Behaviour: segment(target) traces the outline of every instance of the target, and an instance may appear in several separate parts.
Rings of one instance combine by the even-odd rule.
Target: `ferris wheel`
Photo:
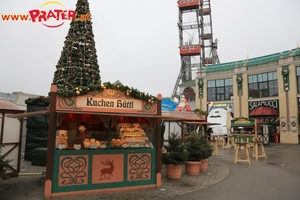
[[[177,99],[179,101],[181,96],[177,92],[179,85],[186,82],[194,80],[197,72],[205,69],[208,64],[215,64],[220,63],[217,53],[217,39],[213,40],[212,22],[211,11],[211,7],[210,0],[178,0],[179,16],[178,20],[179,38],[179,51],[181,59],[181,65],[178,77],[176,81],[175,86],[172,93],[171,99],[173,100]]]

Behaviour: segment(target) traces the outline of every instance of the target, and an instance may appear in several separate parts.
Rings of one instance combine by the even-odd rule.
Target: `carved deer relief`
[[[105,162],[101,161],[101,162],[103,165],[107,165],[110,167],[101,169],[100,179],[98,180],[103,180],[103,176],[106,179],[110,179],[110,177],[114,175],[112,173],[114,170],[114,166],[113,162],[115,161],[110,161],[108,158]],[[105,176],[108,175],[108,177]]]

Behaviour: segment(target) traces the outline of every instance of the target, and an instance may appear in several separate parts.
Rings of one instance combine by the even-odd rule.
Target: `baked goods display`
[[[138,124],[131,124],[126,123],[122,124],[119,124],[119,133],[120,139],[112,139],[111,143],[111,147],[114,148],[148,148],[152,147],[152,145],[141,126]]]
[[[83,142],[85,148],[87,148],[96,149],[101,147],[101,145],[100,141],[96,140],[93,138],[91,139],[85,139]]]
[[[67,130],[59,130],[59,134],[56,137],[56,148],[63,149],[67,148],[68,146],[67,139],[68,141],[68,135]]]
[[[56,138],[56,147],[59,149],[68,149],[68,141],[69,143],[69,149],[77,149],[75,150],[84,149],[107,149],[109,145],[111,149],[118,148],[153,148],[153,146],[142,127],[138,124],[133,124],[123,123],[119,125],[118,130],[116,135],[109,141],[100,140],[94,139],[98,137],[96,134],[95,138],[80,140],[68,140],[68,134],[66,130],[59,130],[59,134]],[[119,139],[117,137],[119,133]]]

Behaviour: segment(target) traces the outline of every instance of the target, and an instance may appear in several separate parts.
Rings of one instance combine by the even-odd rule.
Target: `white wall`
[[[164,134],[164,140],[168,140],[170,133],[176,133],[181,134],[181,127],[175,122],[165,122],[165,128],[166,126]]]
[[[15,144],[19,144],[20,125],[20,121],[16,118],[11,118],[5,117],[4,121],[3,134],[3,139],[2,143],[6,145],[5,146],[2,150],[1,154],[3,155],[9,151],[11,152],[7,155],[6,159],[12,160],[12,162],[10,162],[10,164],[13,168],[17,169],[18,163],[19,162],[18,158],[19,148],[21,148],[22,147],[18,146],[15,148],[14,149]],[[0,123],[0,130],[2,127],[2,123]],[[8,173],[13,171],[11,171],[9,169]],[[11,144],[6,144],[7,143],[13,143]]]

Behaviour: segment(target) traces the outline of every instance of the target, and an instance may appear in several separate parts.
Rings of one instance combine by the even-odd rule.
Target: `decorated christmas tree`
[[[90,11],[88,0],[78,0],[76,6],[76,19],[71,21],[69,30],[65,40],[62,52],[60,58],[57,63],[52,84],[57,85],[58,90],[58,94],[65,96],[72,96],[77,94],[84,93],[88,92],[89,90],[98,89],[101,87],[101,83],[100,72],[96,52],[95,44]]]
[[[112,83],[108,82],[101,84],[101,80],[99,67],[96,52],[94,37],[92,26],[90,10],[88,0],[78,0],[76,6],[76,15],[75,19],[71,21],[69,30],[65,40],[62,52],[57,64],[52,84],[56,85],[58,89],[57,92],[58,96],[71,97],[78,95],[84,95],[94,90],[101,91],[105,89],[113,89],[122,91],[126,96],[146,101],[149,103],[154,103],[157,99],[156,97],[138,90],[134,88],[126,86],[120,83]]]

